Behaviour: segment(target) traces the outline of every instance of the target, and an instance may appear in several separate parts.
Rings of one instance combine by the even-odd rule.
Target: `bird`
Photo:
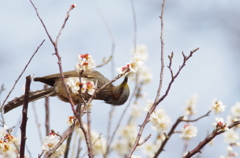
[[[56,74],[49,75],[42,77],[38,77],[34,78],[34,81],[44,83],[50,86],[50,87],[44,89],[31,92],[30,93],[29,98],[29,102],[32,102],[40,99],[46,97],[52,97],[56,96],[61,100],[65,102],[69,102],[68,98],[60,73],[56,73]],[[129,87],[127,82],[128,78],[127,74],[124,78],[124,79],[120,85],[116,86],[115,87],[112,83],[103,88],[100,92],[95,95],[93,99],[98,100],[102,100],[106,102],[104,103],[110,104],[114,106],[116,106],[124,104],[127,100],[130,92]],[[81,75],[81,79],[88,81],[92,81],[96,83],[97,89],[101,87],[105,84],[111,81],[99,72],[95,70],[91,70],[93,71],[84,71]],[[8,102],[4,107],[4,113],[6,113],[24,104],[24,95],[21,96],[16,98],[11,101]],[[75,70],[71,71],[63,72],[64,77],[64,81],[65,83],[71,79],[78,78],[79,80],[79,73],[78,73]],[[73,93],[69,87],[70,94],[74,104],[76,105],[79,104],[79,94]],[[87,93],[82,93],[82,97],[86,100],[90,98],[92,96]]]

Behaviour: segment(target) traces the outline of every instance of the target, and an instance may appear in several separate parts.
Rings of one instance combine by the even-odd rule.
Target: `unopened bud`
[[[74,8],[76,7],[76,4],[72,4],[71,7]]]

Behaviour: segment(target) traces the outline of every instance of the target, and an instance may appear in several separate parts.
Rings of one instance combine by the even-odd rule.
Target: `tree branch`
[[[162,143],[157,152],[155,153],[154,158],[157,158],[164,149],[165,146],[168,141],[172,135],[172,134],[176,133],[175,131],[176,127],[180,124],[178,123],[185,122],[194,122],[204,117],[206,117],[210,115],[208,114],[212,111],[207,112],[205,115],[199,117],[199,118],[192,120],[186,120],[182,119],[184,118],[183,116],[179,117],[176,121],[167,135],[165,139]]]
[[[64,76],[62,68],[61,57],[58,51],[58,46],[57,48],[58,41],[62,32],[62,31],[65,26],[68,19],[70,15],[69,16],[70,11],[75,7],[71,6],[70,7],[70,8],[67,13],[66,17],[62,26],[57,36],[56,41],[57,42],[54,42],[49,33],[46,27],[37,10],[37,9],[32,1],[33,0],[30,0],[31,3],[34,8],[38,18],[39,18],[40,21],[45,30],[46,33],[53,46],[55,51],[54,55],[56,55],[58,60],[59,69],[61,76],[62,82],[66,91],[68,98],[69,101],[73,112],[76,117],[77,115],[77,114],[74,108],[74,104],[70,95],[69,89],[68,88],[65,82],[64,81]]]
[[[24,102],[22,112],[22,122],[20,127],[21,131],[21,135],[20,152],[20,157],[23,158],[25,154],[25,143],[27,138],[26,135],[26,129],[27,123],[28,117],[27,119],[28,105],[29,96],[30,88],[31,81],[31,77],[30,75],[26,77],[25,92],[24,98]]]
[[[45,97],[45,113],[46,111],[45,116],[45,126],[46,130],[45,128],[46,132],[46,136],[49,135],[50,131],[50,122],[49,118],[50,120],[49,114],[50,116],[49,102],[49,97]],[[45,90],[48,86],[46,85],[44,85]]]
[[[218,135],[219,135],[225,132],[226,131],[221,130],[221,131],[216,130],[212,130],[214,131],[209,135],[202,141],[191,151],[190,151],[182,158],[190,158],[194,155],[198,153],[201,153],[201,149],[213,139]],[[238,125],[239,123],[240,125],[240,121],[235,121],[235,122],[229,125],[228,128],[230,129]]]

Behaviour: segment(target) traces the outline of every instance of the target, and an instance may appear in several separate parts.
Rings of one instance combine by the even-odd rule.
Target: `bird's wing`
[[[55,80],[60,78],[61,76],[61,74],[59,73],[55,73],[57,74],[54,74],[42,77],[38,77],[34,78],[34,81],[37,81],[45,83],[51,86],[54,86]],[[82,73],[81,77],[88,78],[93,78],[95,77],[100,73],[94,70],[91,71],[83,72],[83,75]],[[74,77],[79,77],[79,74],[74,70],[75,71],[71,71],[63,72],[65,78]]]

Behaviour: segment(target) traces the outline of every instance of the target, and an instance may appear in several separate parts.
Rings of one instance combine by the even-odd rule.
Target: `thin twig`
[[[109,63],[112,59],[112,55],[106,60],[104,57],[103,62],[103,63],[96,66],[96,68],[102,67],[103,66]]]
[[[92,151],[92,142],[91,129],[91,114],[89,111],[87,114],[87,128],[88,132],[87,130],[88,134],[88,135],[90,147],[91,153]]]
[[[66,24],[68,19],[70,16],[70,11],[75,8],[71,5],[68,11],[67,12],[67,13],[62,26],[56,38],[55,46],[59,45],[58,44],[59,39]]]
[[[77,116],[76,116],[84,135],[86,142],[88,152],[88,156],[91,158],[93,157],[92,151],[91,140],[91,131],[89,126],[87,127],[87,131],[85,128],[83,124],[82,117],[84,113],[85,110],[90,103],[90,101],[87,105],[82,95],[82,86],[80,83],[80,87],[78,93],[79,91],[79,103],[77,107]],[[79,82],[82,83],[81,79],[82,81],[81,75],[82,77],[83,69],[79,74]],[[90,119],[88,114],[87,119],[87,125],[90,125]],[[81,109],[82,105],[83,102],[84,106],[83,109]]]
[[[4,90],[5,90],[4,85],[3,83],[0,90],[0,106],[1,104],[1,95]],[[2,124],[5,124],[5,121],[4,116],[2,111],[1,110],[1,115],[2,121],[1,119]]]
[[[92,147],[90,143],[90,139],[91,135],[90,136],[87,130],[86,130],[83,124],[82,117],[78,117],[78,122],[79,120],[80,127],[83,133],[85,138],[88,151],[88,154],[89,158],[93,158],[92,151]]]
[[[27,145],[26,144],[26,149],[28,153],[29,157],[30,158],[32,158],[32,155]]]
[[[74,5],[70,6],[70,8],[67,13],[66,17],[62,26],[56,38],[56,42],[54,42],[49,33],[43,21],[38,13],[37,9],[32,1],[30,0],[31,3],[34,8],[37,15],[37,16],[42,24],[44,28],[47,35],[48,35],[49,39],[51,42],[54,48],[55,52],[54,54],[57,56],[58,62],[57,62],[59,66],[59,70],[61,75],[62,82],[63,84],[68,97],[68,101],[69,101],[73,112],[76,117],[77,115],[77,114],[74,107],[74,103],[73,102],[68,88],[65,82],[64,81],[64,76],[62,68],[61,57],[58,51],[58,47],[57,47],[59,39],[63,29],[65,26],[68,19],[70,15],[69,14],[71,10],[75,7]],[[47,156],[48,157],[50,157],[52,154],[62,143],[68,136],[67,134],[66,137],[62,138],[58,144],[58,145],[55,146]],[[72,132],[73,130],[73,128],[71,127],[68,134]]]
[[[162,4],[161,13],[160,20],[161,18],[161,32],[160,36],[161,46],[161,63],[160,78],[159,86],[157,92],[156,99],[155,97],[155,102],[159,99],[163,83],[163,77],[165,64],[164,66],[164,9],[166,0],[163,0]]]
[[[21,131],[21,135],[20,152],[20,157],[23,158],[25,154],[25,145],[27,137],[26,136],[26,132],[27,120],[28,120],[27,116],[28,108],[28,104],[30,89],[31,80],[31,76],[30,75],[26,77],[25,92],[24,98],[24,102],[22,112],[22,122],[20,127]]]
[[[144,139],[140,144],[139,142],[139,146],[143,145],[144,143],[148,141],[148,140],[151,136],[151,134],[149,134],[149,136]]]
[[[190,52],[190,55],[184,58],[184,60],[182,64],[179,68],[179,69],[175,75],[173,77],[169,83],[169,84],[166,91],[165,92],[165,93],[159,100],[155,101],[154,102],[152,106],[146,116],[143,122],[140,126],[140,128],[136,139],[128,155],[128,157],[131,157],[132,154],[137,147],[138,145],[139,147],[139,141],[143,132],[144,128],[148,122],[149,119],[151,115],[155,109],[158,104],[165,99],[165,98],[168,94],[174,81],[177,77],[181,71],[182,69],[185,65],[187,61],[192,55],[192,54],[198,50],[198,48]]]
[[[192,120],[182,120],[182,122],[195,122],[199,120],[204,117],[209,116],[209,115],[211,112],[211,110],[209,111],[204,115],[196,119]]]
[[[42,46],[45,41],[45,38],[37,48],[33,54],[30,58],[28,62],[25,66],[23,70],[15,82],[12,88],[3,102],[1,108],[1,112],[6,101],[14,89],[17,83],[25,71],[28,66],[35,55],[38,51],[41,46]]]
[[[132,94],[135,96],[135,99],[133,103],[136,104],[141,95],[142,85],[143,87],[143,82],[138,83],[137,81],[136,83],[140,84],[135,88],[137,88],[135,93]],[[128,120],[128,124],[130,124],[133,118],[133,116],[130,116]]]
[[[109,112],[108,120],[107,131],[107,146],[108,146],[110,139],[111,128],[112,118],[115,108],[116,107],[112,106]]]
[[[38,117],[35,106],[35,102],[32,102],[33,108],[33,110],[35,118],[36,123],[39,136],[40,141],[41,143],[43,139],[40,127],[40,124],[38,120]]]
[[[136,47],[137,43],[136,45],[137,41],[137,27],[136,16],[134,4],[134,0],[131,0],[131,4],[133,17],[134,27],[134,36],[133,40],[134,46],[134,54],[136,51]]]
[[[67,141],[66,148],[65,149],[64,158],[68,158],[68,154],[70,150],[70,146],[73,133],[73,132],[68,136]]]
[[[44,149],[41,153],[41,154],[38,154],[38,158],[41,158],[42,154],[43,155],[44,151]]]
[[[101,134],[99,134],[99,137],[93,141],[95,142],[92,143],[92,148],[97,142],[97,141],[101,139]],[[87,153],[88,152],[85,152],[82,157],[85,157]]]
[[[191,151],[190,151],[182,158],[190,158],[194,155],[198,153],[201,153],[201,149],[213,139],[218,135],[219,135],[225,132],[226,131],[220,130],[221,131],[215,130],[202,141]],[[238,125],[239,123],[240,125],[240,121],[235,121],[235,122],[229,125],[228,128],[230,129]]]
[[[74,7],[71,6],[67,13],[66,17],[62,26],[60,30],[56,39],[56,42],[54,42],[49,33],[46,27],[37,10],[37,9],[32,1],[33,0],[30,0],[30,2],[34,8],[38,18],[39,18],[40,21],[45,30],[46,33],[54,48],[55,52],[54,54],[57,56],[58,60],[59,69],[62,81],[63,84],[68,97],[68,101],[69,101],[73,112],[76,117],[77,115],[77,114],[74,108],[74,104],[70,95],[69,89],[68,88],[65,82],[64,81],[64,76],[62,68],[61,59],[61,57],[58,51],[58,46],[57,48],[58,41],[60,37],[62,31],[70,15],[69,14],[70,12]]]
[[[111,41],[112,41],[111,52],[111,60],[112,58],[111,62],[112,60],[111,64],[112,63],[111,67],[112,75],[112,79],[115,75],[114,76],[115,69],[114,60],[115,46],[115,42],[113,34],[110,27],[104,17],[99,8],[97,6],[97,9],[101,18],[103,21],[109,33]]]
[[[131,156],[137,147],[138,145],[139,147],[139,141],[143,132],[143,131],[145,127],[148,122],[151,115],[159,103],[163,101],[165,99],[169,92],[173,83],[177,77],[180,73],[182,69],[186,64],[186,63],[191,56],[192,58],[193,53],[197,51],[200,48],[195,48],[197,49],[192,50],[188,56],[185,56],[184,54],[184,59],[182,64],[179,68],[176,74],[172,77],[171,81],[170,81],[166,91],[165,90],[165,94],[159,99],[154,101],[153,105],[152,106],[148,112],[143,122],[140,126],[140,128],[136,139],[128,155],[128,157],[132,157]],[[173,58],[169,59],[172,60],[172,59]],[[171,70],[171,67],[170,68]]]
[[[45,124],[46,136],[49,135],[50,131],[50,119],[49,114],[50,116],[49,102],[49,97],[45,97]],[[44,85],[44,89],[45,89],[49,86],[46,85]]]

